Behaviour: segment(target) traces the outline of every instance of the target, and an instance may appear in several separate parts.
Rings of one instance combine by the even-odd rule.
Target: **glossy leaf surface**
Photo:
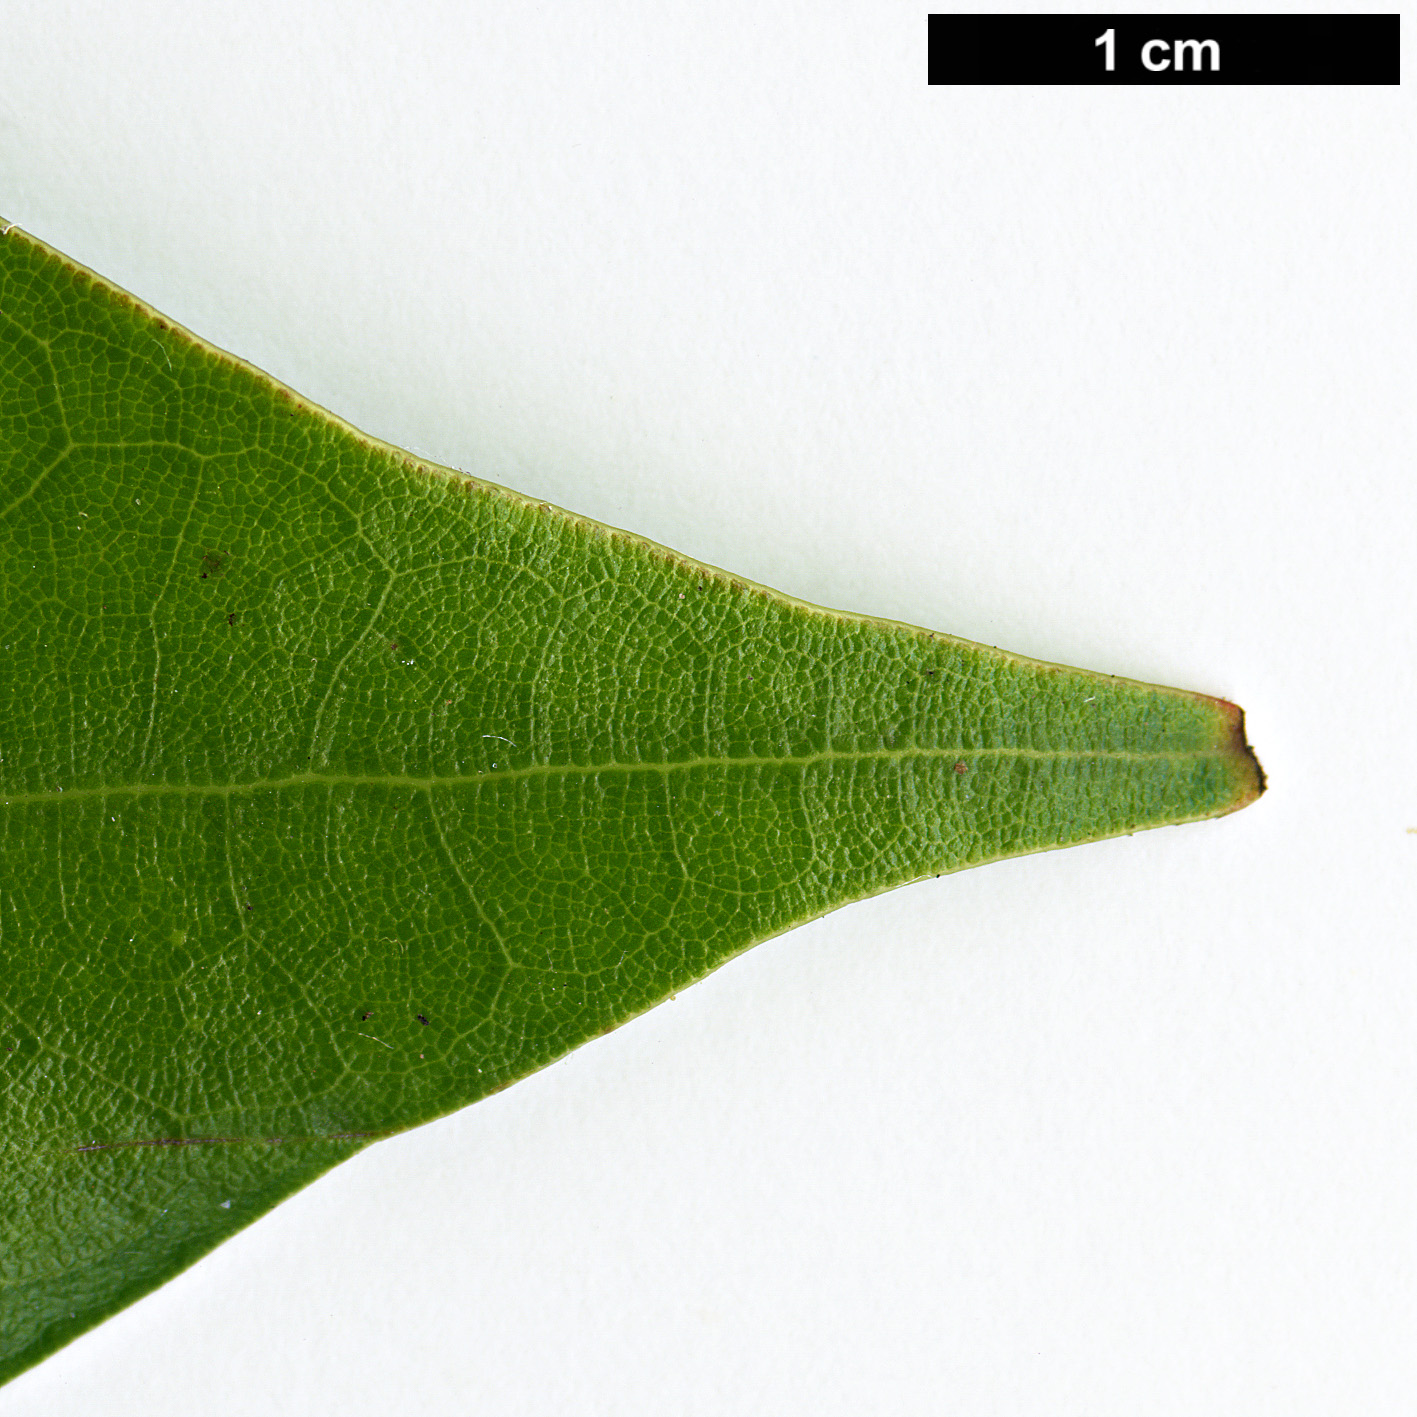
[[[478,1100],[663,999],[753,943],[845,903],[919,878],[1013,855],[1231,811],[1262,790],[1236,708],[1224,701],[1033,662],[920,629],[811,608],[622,533],[421,461],[364,436],[14,230],[0,238],[0,1103],[0,1379],[10,1376],[169,1276],[368,1141]]]

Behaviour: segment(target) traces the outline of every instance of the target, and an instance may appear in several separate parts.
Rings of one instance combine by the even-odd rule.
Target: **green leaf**
[[[371,440],[17,230],[0,237],[0,1061],[0,1380],[8,1378],[171,1275],[367,1142],[483,1098],[681,989],[752,944],[843,904],[920,878],[1014,855],[1232,811],[1263,790],[1238,709],[1226,701],[1038,663],[921,629],[819,609]]]

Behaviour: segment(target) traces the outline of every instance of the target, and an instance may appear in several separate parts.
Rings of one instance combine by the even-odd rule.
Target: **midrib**
[[[935,747],[852,751],[825,750],[808,755],[704,757],[662,762],[615,762],[592,764],[532,764],[525,767],[450,775],[364,774],[307,771],[280,777],[229,783],[141,783],[59,788],[47,792],[0,793],[0,806],[22,806],[74,800],[151,796],[231,796],[317,787],[380,787],[430,791],[443,788],[465,788],[520,779],[589,777],[642,772],[674,773],[698,768],[805,767],[831,762],[842,763],[947,759],[965,763],[992,758],[1142,761],[1182,760],[1226,756],[1227,748],[1218,745],[1190,750],[1141,752],[1129,750]]]

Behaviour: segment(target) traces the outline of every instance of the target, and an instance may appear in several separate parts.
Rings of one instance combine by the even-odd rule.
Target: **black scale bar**
[[[929,84],[936,85],[1140,84],[1393,85],[1400,84],[1399,15],[930,15],[929,20]]]

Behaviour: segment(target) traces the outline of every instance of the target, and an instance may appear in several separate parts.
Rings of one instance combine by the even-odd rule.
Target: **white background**
[[[0,212],[372,433],[819,603],[911,621],[1042,657],[1237,699],[1272,785],[1262,802],[1231,819],[992,866],[859,905],[763,946],[674,1001],[493,1100],[360,1155],[166,1286],[0,1392],[0,1414],[861,1414],[1410,1413],[1417,1388],[1417,496],[1414,492],[1414,111],[1404,89],[928,89],[925,5],[581,0],[559,5],[0,3]]]

